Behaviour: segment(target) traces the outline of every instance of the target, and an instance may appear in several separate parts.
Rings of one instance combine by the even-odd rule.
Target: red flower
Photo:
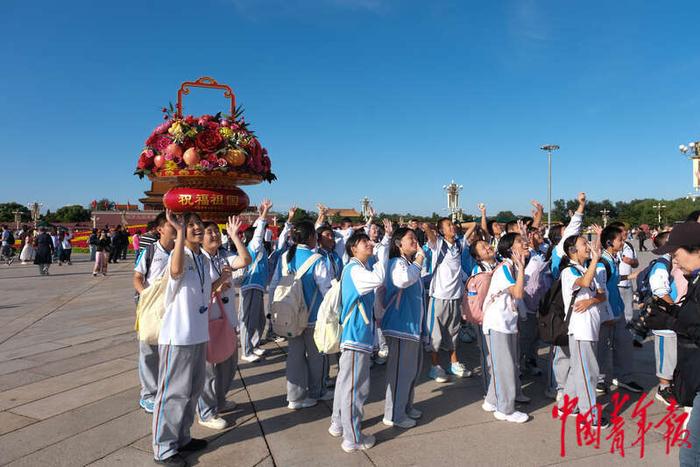
[[[156,149],[157,152],[164,152],[167,147],[171,142],[172,144],[172,139],[168,136],[162,135],[158,135],[160,136],[157,136],[152,146]]]
[[[218,130],[220,126],[217,122],[213,121],[209,121],[211,122],[207,122],[205,126],[212,130]]]
[[[208,153],[210,154],[206,154],[205,159],[209,161],[209,162],[216,163],[218,158],[217,157],[214,153]]]
[[[153,167],[154,163],[153,158],[150,158],[143,154],[139,157],[137,165],[138,170],[139,169],[149,169]]]
[[[220,132],[209,129],[207,129],[199,133],[198,133],[195,139],[195,147],[200,150],[206,152],[212,152],[220,146],[223,141],[223,137],[218,133]]]
[[[186,123],[189,125],[194,125],[196,122],[197,124],[197,119],[190,115],[189,115],[184,118],[185,123]]]

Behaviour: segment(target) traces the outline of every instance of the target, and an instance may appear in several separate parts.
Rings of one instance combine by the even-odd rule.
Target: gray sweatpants
[[[559,393],[563,394],[566,382],[571,368],[570,359],[570,350],[568,346],[558,346],[550,345],[549,361],[550,369],[548,377],[548,385],[547,387]]]
[[[342,427],[343,435],[343,444],[350,448],[357,448],[362,441],[361,424],[363,416],[363,406],[369,394],[370,386],[370,368],[371,354],[363,352],[346,349],[341,352],[335,390],[334,407],[331,422],[334,427]]]
[[[570,398],[578,397],[578,409],[581,414],[585,414],[596,402],[596,386],[598,379],[599,368],[596,357],[597,341],[588,341],[576,340],[571,334],[569,337],[569,344],[571,368],[564,389],[564,394],[568,394]],[[563,399],[558,406],[563,407]],[[598,413],[593,418],[597,420]]]
[[[632,286],[627,287],[618,287],[619,292],[622,299],[624,303],[624,316],[626,322],[630,322],[634,318],[633,298],[634,294]]]
[[[486,398],[487,402],[497,407],[497,411],[507,415],[512,414],[515,410],[515,399],[518,392],[519,381],[518,366],[518,344],[518,334],[508,334],[490,330],[486,337],[489,353],[489,360],[490,380]]]
[[[428,313],[428,330],[430,337],[430,347],[432,352],[438,352],[439,350],[452,351],[456,350],[459,333],[461,316],[461,300],[457,299],[453,300],[446,300],[430,297]]]
[[[238,358],[238,349],[237,345],[234,353],[226,360],[218,364],[206,363],[206,369],[205,380],[203,390],[198,402],[198,411],[201,420],[207,420],[213,417],[218,416],[219,412],[224,406],[226,402],[226,396],[230,389],[234,379]]]
[[[150,345],[144,341],[139,341],[139,356],[138,365],[139,377],[141,385],[141,400],[148,401],[154,401],[156,396],[158,385],[159,353],[158,345]]]
[[[656,368],[656,377],[671,381],[673,380],[673,375],[677,362],[677,337],[674,335],[654,335]]]
[[[325,372],[326,366],[323,355],[319,353],[313,338],[314,328],[308,326],[300,336],[289,338],[288,343],[286,371],[287,387],[287,402],[300,402],[307,398],[318,399],[326,392],[326,376]]]
[[[240,335],[241,347],[243,356],[249,356],[253,353],[253,349],[259,345],[263,335],[266,321],[264,306],[263,291],[258,289],[246,289],[241,292],[240,309],[239,307]]]
[[[205,377],[206,355],[206,343],[180,346],[170,345],[159,345],[159,356],[160,360],[159,369],[158,390],[155,401],[152,429],[154,457],[159,461],[170,457],[177,453],[179,449],[191,441],[190,430],[194,418],[197,401],[202,391]]]
[[[389,353],[386,374],[386,389],[384,419],[397,423],[406,419],[408,411],[412,408],[415,384],[420,374],[420,361],[422,357],[420,342],[387,336],[386,340],[389,348]]]
[[[633,339],[631,334],[625,327],[626,323],[625,319],[621,318],[614,321],[612,326],[602,324],[600,330],[599,339],[597,347],[597,354],[600,371],[598,381],[610,384],[613,377],[616,378],[621,382],[628,382],[631,376],[633,369]]]

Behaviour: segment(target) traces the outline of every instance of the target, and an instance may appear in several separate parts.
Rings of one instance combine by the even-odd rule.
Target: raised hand
[[[584,192],[580,192],[577,197],[577,202],[578,200],[579,205],[585,205],[586,201],[586,193]]]
[[[521,221],[523,220],[517,220],[517,226],[521,236],[522,236],[523,240],[527,240],[528,238],[527,228],[525,224]]]
[[[243,223],[242,219],[238,216],[229,216],[227,223],[227,231],[230,236],[236,236],[241,228]]]
[[[385,232],[386,235],[390,237],[393,233],[393,226],[392,222],[388,219],[387,220],[386,218],[382,220]]]
[[[478,206],[478,208],[482,216],[485,215],[486,209],[486,205],[483,203],[479,203]]]
[[[513,260],[514,264],[518,270],[523,270],[525,264],[525,260],[522,254],[515,252],[513,252],[511,256],[512,261]]]
[[[273,205],[272,201],[266,198],[261,203],[259,209],[261,215],[266,214],[271,209]]]
[[[170,209],[166,209],[166,219],[171,226],[178,232],[184,232],[186,227],[184,223],[184,216],[178,216],[171,211]]]
[[[288,217],[287,222],[291,222],[295,215],[297,211],[298,207],[297,206],[293,206],[289,208],[288,213]]]

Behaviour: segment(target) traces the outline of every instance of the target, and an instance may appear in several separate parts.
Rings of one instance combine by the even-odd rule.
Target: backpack
[[[145,289],[140,294],[136,310],[136,320],[134,328],[137,331],[139,340],[144,341],[150,345],[158,345],[158,339],[163,317],[165,313],[165,296],[168,280],[167,274],[163,274]]]
[[[537,310],[541,299],[551,287],[553,281],[550,261],[540,261],[537,268],[532,271],[527,278],[525,285],[523,301],[528,310]]]
[[[576,297],[581,289],[579,289],[573,292],[572,297],[568,311],[564,309],[564,304],[561,283],[561,278],[557,278],[541,300],[538,307],[537,314],[538,334],[540,339],[546,343],[559,346],[568,346],[568,327]]]
[[[494,271],[476,273],[468,279],[465,286],[465,292],[462,301],[462,317],[468,322],[481,325],[483,321],[483,311],[485,298],[486,298]]]
[[[301,335],[308,325],[309,311],[304,299],[302,277],[322,256],[315,253],[308,258],[294,275],[290,270],[286,255],[282,256],[281,275],[280,280],[275,289],[270,305],[271,319],[273,330],[277,335],[288,337],[295,337]],[[316,295],[313,296],[312,303],[316,300]]]
[[[651,261],[650,264],[639,273],[636,280],[636,295],[637,303],[644,304],[651,300],[653,295],[649,281],[652,270],[656,264],[663,263],[667,270],[669,275],[669,280],[672,280],[671,274],[672,266],[671,262],[664,258],[660,257]]]
[[[15,242],[15,238],[13,234],[13,232],[8,230],[8,235],[6,240],[8,245],[12,247],[14,246]]]

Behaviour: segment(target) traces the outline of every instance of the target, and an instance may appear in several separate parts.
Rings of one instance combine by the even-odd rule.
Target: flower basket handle
[[[224,97],[231,99],[230,100],[230,115],[235,116],[235,95],[230,86],[224,84],[220,84],[212,78],[208,77],[202,77],[193,82],[188,81],[182,83],[177,95],[177,115],[182,118],[183,114],[183,108],[182,101],[183,95],[186,95],[190,93],[190,87],[212,88],[217,89],[224,89]]]

